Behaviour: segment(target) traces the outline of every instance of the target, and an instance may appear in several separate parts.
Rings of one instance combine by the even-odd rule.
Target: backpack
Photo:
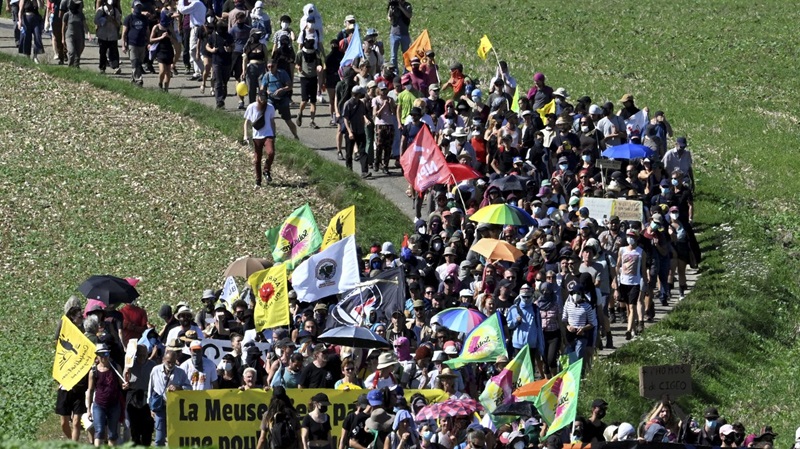
[[[296,56],[295,51],[292,45],[290,37],[288,34],[282,34],[278,40],[278,46],[276,50],[276,57],[291,64],[293,64]]]
[[[292,418],[285,412],[279,412],[273,417],[273,421],[270,432],[271,449],[282,449],[295,448],[297,441],[297,435]]]

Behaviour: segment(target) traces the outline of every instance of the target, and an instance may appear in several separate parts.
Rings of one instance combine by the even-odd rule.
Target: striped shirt
[[[579,304],[575,303],[570,297],[565,304],[562,314],[562,321],[568,325],[576,328],[580,328],[586,326],[586,324],[591,324],[595,327],[597,327],[597,317],[594,308],[587,300]]]

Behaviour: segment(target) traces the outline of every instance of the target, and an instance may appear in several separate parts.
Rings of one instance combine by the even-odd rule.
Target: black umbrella
[[[504,404],[496,408],[492,414],[498,416],[508,416],[531,417],[536,417],[540,416],[538,411],[532,402],[528,401],[520,401],[518,402],[513,402]]]
[[[525,183],[531,178],[514,175],[509,175],[497,179],[491,182],[489,186],[496,186],[503,192],[521,191],[525,190]]]
[[[387,348],[391,346],[388,341],[366,328],[357,326],[347,325],[334,328],[327,331],[317,338],[318,341],[338,345],[348,346],[358,348]]]
[[[122,303],[130,303],[140,295],[136,290],[127,280],[113,276],[107,275],[92,275],[77,288],[87,299],[95,299],[103,302],[107,305]]]

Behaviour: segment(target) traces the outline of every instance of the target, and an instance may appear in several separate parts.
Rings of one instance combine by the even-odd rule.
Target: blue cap
[[[479,89],[473,89],[471,93],[471,97],[475,97],[482,98],[482,91]]]
[[[367,398],[371,406],[378,406],[383,404],[383,395],[381,390],[372,390],[367,394]]]

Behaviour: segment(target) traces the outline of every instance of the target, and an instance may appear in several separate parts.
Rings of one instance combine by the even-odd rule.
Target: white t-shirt
[[[253,125],[253,139],[261,139],[275,136],[274,130],[272,128],[272,121],[274,120],[275,112],[274,106],[270,103],[268,103],[264,111],[265,123],[263,127],[257,130]],[[258,103],[251,103],[245,111],[244,116],[245,119],[250,121],[252,124],[260,118],[261,114],[258,108]]]
[[[181,326],[176,326],[170,330],[167,336],[167,343],[171,342],[173,339],[177,339],[179,334],[182,330]],[[204,339],[204,335],[202,330],[199,326],[192,324],[190,330],[196,330],[199,339],[202,340]]]
[[[203,390],[208,390],[212,389],[212,383],[217,381],[218,376],[214,362],[203,356],[203,372],[199,372],[196,370],[192,359],[187,360],[179,366],[186,372],[192,386],[192,389],[196,391]]]

